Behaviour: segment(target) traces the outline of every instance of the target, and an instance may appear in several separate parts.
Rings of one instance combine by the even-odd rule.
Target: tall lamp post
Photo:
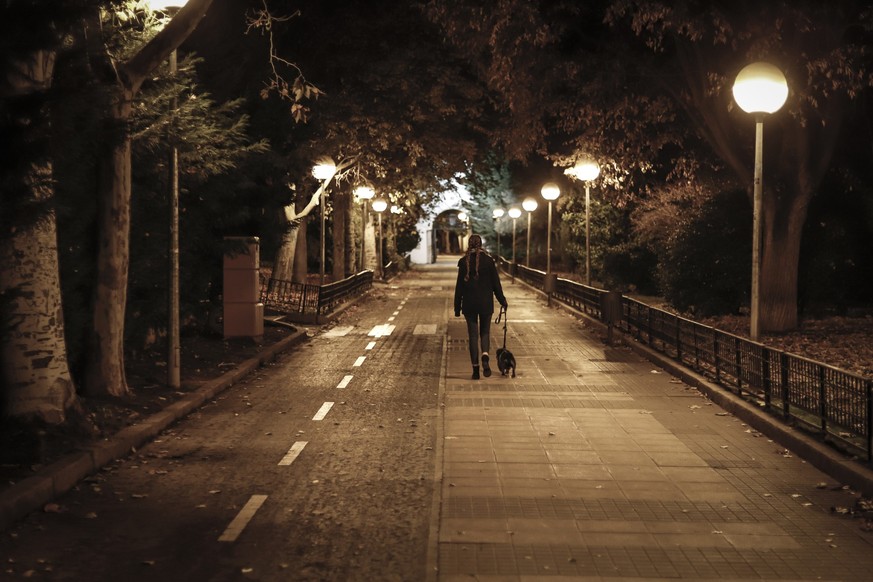
[[[526,255],[525,266],[528,267],[530,266],[529,260],[530,256],[530,245],[531,223],[531,218],[532,212],[536,210],[538,206],[537,201],[533,198],[528,198],[523,201],[522,206],[524,210],[528,213],[527,220],[527,236]]]
[[[551,244],[552,202],[560,196],[560,189],[557,184],[550,182],[545,184],[541,189],[541,194],[544,199],[548,201],[547,243],[547,265],[546,278],[544,283],[545,291],[547,295],[547,302],[550,306],[551,300],[551,295],[554,290],[556,283],[556,278],[551,272]]]
[[[499,228],[500,218],[504,217],[505,211],[503,208],[495,208],[492,212],[492,216],[494,220],[494,226],[496,235],[497,253],[496,252],[498,261],[500,256],[500,233]]]
[[[778,111],[787,100],[788,88],[784,74],[775,66],[765,62],[755,62],[742,69],[737,76],[733,86],[734,99],[743,110],[755,115],[756,130],[754,173],[752,265],[751,299],[750,304],[750,338],[756,341],[759,336],[760,300],[760,265],[762,218],[762,170],[763,126],[764,116]]]
[[[366,269],[366,238],[367,210],[368,200],[372,199],[375,195],[375,191],[371,186],[362,185],[355,188],[354,195],[361,201],[362,213],[362,227],[361,250],[361,270]]]
[[[378,214],[378,234],[379,238],[378,259],[377,261],[379,270],[379,278],[384,281],[383,252],[382,219],[382,213],[388,208],[388,202],[382,198],[372,200],[372,209]]]
[[[515,205],[508,210],[509,217],[512,218],[512,254],[511,277],[512,282],[514,282],[516,263],[516,221],[521,215],[522,210]]]
[[[320,286],[324,286],[325,274],[325,236],[326,214],[326,195],[327,183],[334,175],[336,171],[336,167],[332,160],[325,158],[317,162],[312,169],[312,175],[317,179],[322,181],[320,201],[321,214],[320,253]]]
[[[586,265],[586,285],[591,286],[590,270],[590,182],[598,177],[600,172],[600,168],[596,161],[590,158],[585,158],[573,167],[565,171],[565,173],[577,179],[585,182],[585,213]]]
[[[167,367],[167,385],[172,388],[179,388],[181,384],[180,362],[181,358],[180,335],[180,295],[179,272],[180,261],[179,236],[179,159],[175,136],[172,141],[169,159],[169,207],[168,252],[169,256],[168,273],[168,319],[167,334],[168,344]],[[149,0],[149,6],[152,11],[159,11],[171,16],[186,4],[187,0]],[[169,57],[169,75],[174,78],[177,73],[177,52],[174,48]],[[177,108],[177,100],[174,94],[171,103],[173,121],[175,122],[175,112]]]

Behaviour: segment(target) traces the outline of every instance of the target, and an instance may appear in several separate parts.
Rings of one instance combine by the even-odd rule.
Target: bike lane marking
[[[300,454],[308,443],[308,441],[299,441],[295,442],[286,454],[280,461],[278,464],[280,466],[288,466],[292,464]]]
[[[353,378],[353,375],[347,375],[343,377],[343,378],[337,386],[336,388],[339,389],[343,389],[347,387]]]
[[[312,419],[314,421],[320,421],[324,419],[333,406],[335,402],[325,402],[318,411]]]
[[[245,505],[231,522],[218,539],[219,542],[235,542],[242,532],[268,497],[267,495],[252,495]]]

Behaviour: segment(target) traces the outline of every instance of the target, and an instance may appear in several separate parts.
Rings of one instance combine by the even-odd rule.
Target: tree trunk
[[[796,328],[798,324],[797,303],[799,259],[803,228],[807,215],[807,210],[810,197],[809,193],[801,193],[791,196],[780,196],[770,190],[764,194],[763,207],[764,223],[763,227],[760,281],[760,303],[759,324],[762,332],[783,333]]]
[[[79,406],[68,365],[64,332],[58,260],[56,217],[53,209],[49,209],[30,228],[24,227],[0,238],[0,296],[4,313],[0,335],[0,383],[4,387],[5,415],[29,420],[35,418],[50,424],[63,423],[69,409]],[[13,71],[6,71],[9,94],[0,97],[32,95],[49,89],[53,72],[55,53],[42,51],[32,54],[30,59],[17,62]],[[23,194],[38,204],[50,201],[54,194],[51,161],[46,157],[25,166],[24,175],[12,177],[14,182],[21,185]],[[39,132],[48,123],[45,109],[32,114],[22,114],[15,121],[23,132]]]
[[[299,227],[292,223],[287,223],[282,237],[282,241],[276,253],[272,275],[272,279],[282,281],[292,281],[295,255]]]
[[[308,271],[308,246],[307,242],[308,232],[308,217],[304,217],[299,223],[294,261],[293,281],[299,283],[306,283]]]
[[[128,277],[131,198],[131,143],[127,128],[133,95],[131,90],[123,88],[117,101],[112,107],[110,123],[100,158],[100,173],[98,201],[98,221],[99,225],[97,267],[98,277],[96,282],[92,309],[93,333],[90,340],[86,368],[86,393],[92,395],[125,396],[129,394],[124,365],[124,332]]]
[[[347,255],[346,233],[348,229],[348,214],[350,203],[350,196],[348,191],[337,189],[333,197],[332,228],[332,276],[334,281],[338,281],[345,278],[347,267],[346,259]]]

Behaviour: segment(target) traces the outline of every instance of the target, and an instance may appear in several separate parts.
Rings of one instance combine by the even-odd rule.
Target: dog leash
[[[504,334],[503,343],[503,348],[505,351],[506,347],[507,325],[508,319],[507,310],[505,306],[501,306],[497,317],[494,323],[497,324],[503,319],[504,326],[503,327]]]

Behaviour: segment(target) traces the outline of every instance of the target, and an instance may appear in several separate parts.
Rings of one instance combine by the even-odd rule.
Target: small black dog
[[[496,352],[498,368],[504,377],[511,369],[511,377],[516,377],[516,361],[513,354],[507,348],[498,348]]]
[[[496,353],[497,359],[497,364],[502,376],[504,376],[511,371],[511,377],[516,378],[516,361],[514,355],[506,347],[507,323],[508,319],[505,306],[501,306],[501,308],[495,323],[499,323],[503,318],[503,347],[497,349]]]

